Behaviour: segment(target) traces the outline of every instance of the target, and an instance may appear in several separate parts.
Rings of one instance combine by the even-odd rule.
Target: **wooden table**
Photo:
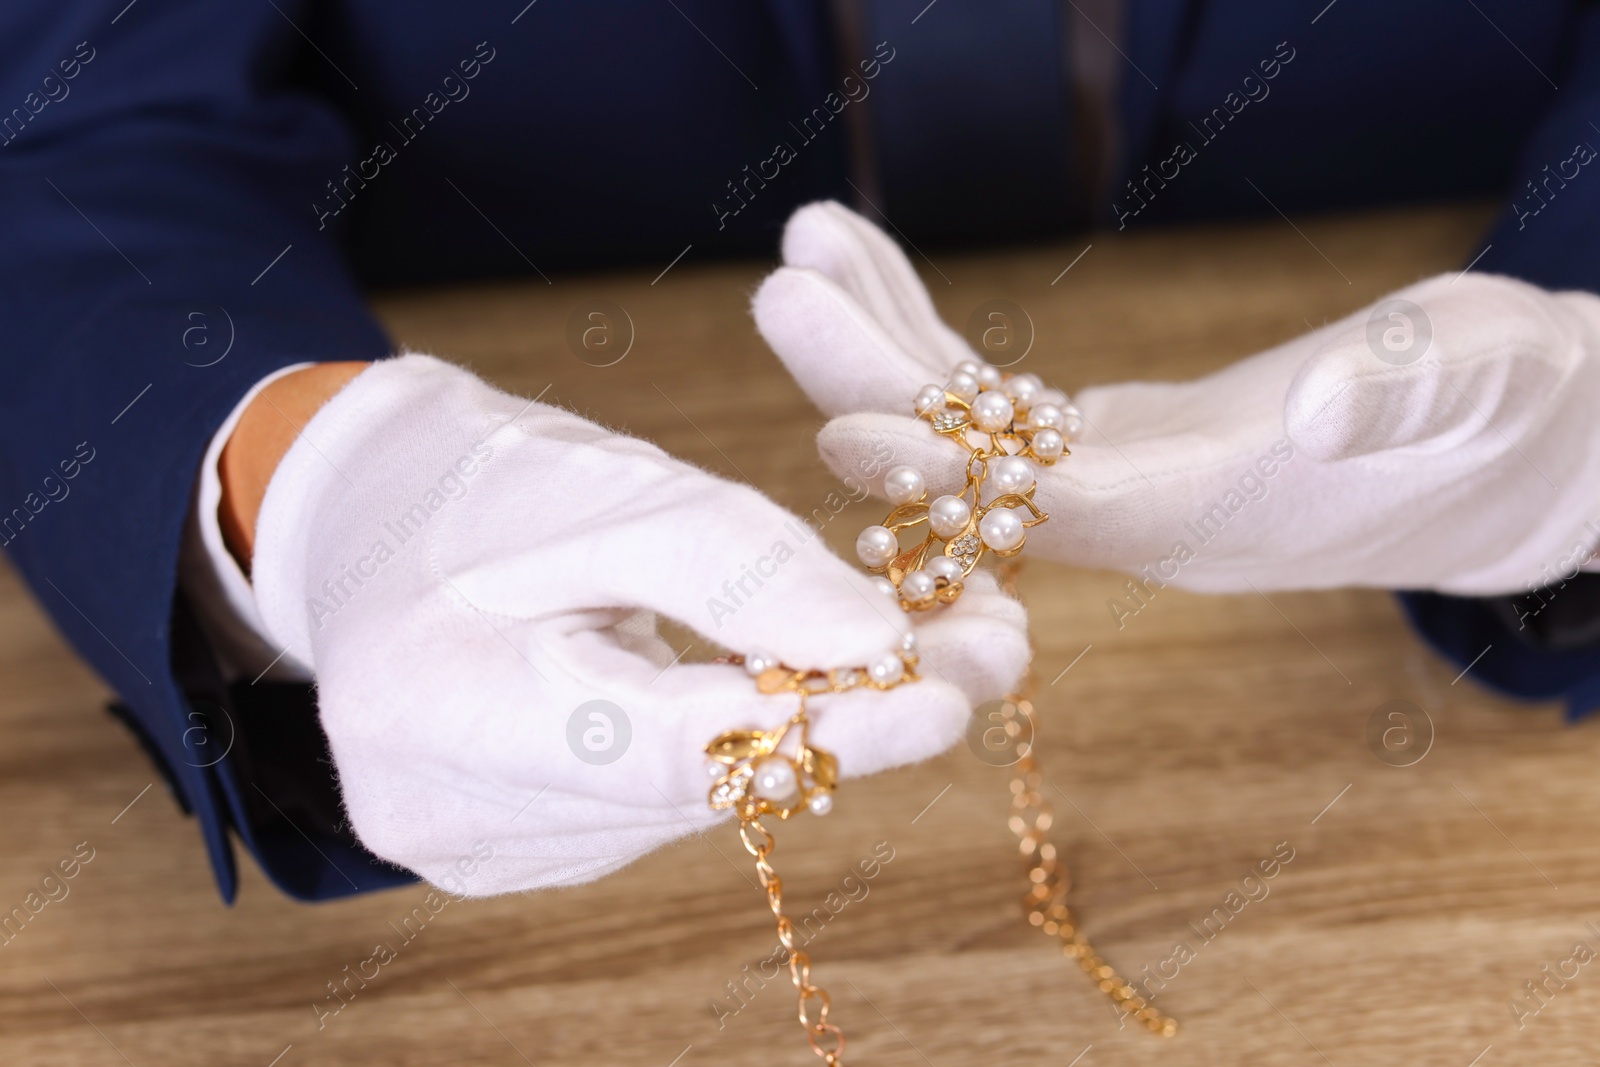
[[[1439,1064],[1592,1064],[1600,967],[1585,968],[1519,1029],[1507,1003],[1582,940],[1600,950],[1600,898],[1600,727],[1565,727],[1555,706],[1521,706],[1487,694],[1424,650],[1380,591],[1207,598],[1168,589],[1119,630],[1106,605],[1122,578],[1034,563],[1027,577],[1044,691],[1041,747],[1087,933],[1124,973],[1162,966],[1180,940],[1192,951],[1158,1001],[1184,1024],[1172,1041],[1120,1026],[1104,998],[1018,915],[1019,873],[1005,819],[1007,776],[961,748],[926,765],[849,785],[832,817],[783,826],[778,857],[797,911],[815,908],[880,841],[894,857],[809,945],[858,1065]],[[66,649],[10,571],[0,571],[2,908],[21,902],[57,861],[87,841],[95,857],[0,956],[0,1063],[70,1065],[598,1065],[812,1064],[781,978],[716,1011],[709,1005],[770,950],[774,934],[732,829],[670,847],[595,886],[448,906],[320,1031],[313,1006],[422,899],[419,888],[310,907],[283,899],[246,860],[238,906],[220,905],[193,826],[172,806],[131,739],[102,712],[107,691]],[[1237,226],[1123,237],[1082,240],[1022,251],[918,260],[942,312],[958,325],[983,301],[1006,298],[1027,309],[1038,333],[1029,365],[1067,388],[1122,378],[1185,378],[1214,369],[1476,254],[1488,213],[1477,207]],[[506,387],[566,404],[809,510],[832,487],[810,444],[819,420],[758,339],[745,306],[767,264],[697,265],[691,255],[658,279],[651,271],[391,295],[378,306],[401,341],[470,364]],[[1374,758],[1363,733],[1376,708],[1398,698],[1426,708],[1436,736],[1420,762],[1397,768]],[[609,368],[586,365],[568,349],[567,319],[599,298],[623,307],[637,335],[625,359]],[[1209,941],[1200,925],[1275,848],[1295,857]],[[841,551],[878,511],[863,503],[825,531]]]

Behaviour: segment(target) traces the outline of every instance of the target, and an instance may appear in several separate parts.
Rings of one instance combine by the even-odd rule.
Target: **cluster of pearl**
[[[930,417],[937,429],[945,429],[939,422],[950,422],[957,414],[948,410],[953,404],[969,409],[971,426],[991,435],[1031,430],[1031,451],[1047,464],[1064,455],[1066,442],[1078,440],[1086,426],[1082,414],[1062,391],[1045,387],[1038,376],[1028,373],[1005,376],[999,369],[970,359],[958,364],[945,385],[929,384],[921,387],[913,403],[918,417]]]
[[[707,745],[707,774],[714,780],[709,801],[714,811],[737,807],[759,814],[771,813],[785,819],[802,806],[817,816],[831,812],[838,768],[832,755],[809,744],[804,701],[809,696],[843,692],[863,687],[882,690],[918,680],[916,669],[919,659],[915,636],[907,633],[896,650],[884,651],[862,667],[801,671],[784,666],[777,656],[761,650],[728,660],[741,663],[762,694],[792,692],[801,696],[801,709],[788,724],[775,731],[739,730],[726,732]],[[786,736],[797,739],[785,745]]]
[[[971,452],[968,481],[961,493],[941,495],[928,502],[926,478],[912,466],[898,466],[885,474],[884,493],[894,509],[882,524],[867,527],[857,538],[856,551],[862,563],[876,573],[884,593],[894,596],[905,610],[925,610],[958,597],[962,582],[986,549],[1004,557],[1021,551],[1028,527],[1046,519],[1031,502],[1035,483],[1035,463],[1048,466],[1066,454],[1066,443],[1079,438],[1085,425],[1082,414],[1061,391],[1047,388],[1032,374],[1005,375],[996,368],[970,360],[958,365],[945,385],[926,384],[914,398],[914,413],[930,422],[937,432],[960,440]],[[931,533],[923,543],[903,554],[897,531],[927,521]],[[980,500],[985,484],[994,492],[987,506]],[[1032,519],[1019,514],[1019,506],[1032,513]]]
[[[893,508],[882,524],[864,529],[855,546],[862,563],[878,574],[877,583],[907,611],[924,610],[959,597],[964,580],[985,552],[1012,557],[1022,550],[1027,528],[1048,519],[1034,504],[1035,464],[1049,466],[1066,454],[1066,443],[1079,437],[1085,420],[1064,394],[1046,387],[1032,374],[1007,375],[987,365],[969,360],[958,365],[945,385],[925,385],[916,396],[913,410],[940,434],[960,441],[969,451],[966,484],[960,492],[929,499],[926,478],[911,466],[897,466],[885,474],[885,494]],[[831,812],[838,767],[832,755],[808,745],[805,697],[863,687],[886,689],[918,679],[915,637],[907,634],[899,650],[886,651],[862,667],[822,671],[796,671],[783,665],[775,655],[757,651],[738,658],[763,694],[794,692],[800,696],[801,709],[778,731],[738,730],[722,734],[706,747],[708,773],[713,780],[709,801],[713,810],[737,809],[745,819],[771,813],[784,820],[802,807],[819,816]],[[929,533],[919,545],[902,554],[897,531],[927,522]]]
[[[773,752],[753,763],[750,773],[743,781],[735,779],[726,786],[713,786],[712,809],[730,806],[749,797],[758,803],[764,801],[782,816],[803,801],[808,812],[818,816],[825,816],[833,810],[833,790],[808,781],[802,768],[793,758]],[[708,775],[718,784],[728,776],[728,768],[712,760],[707,765]]]

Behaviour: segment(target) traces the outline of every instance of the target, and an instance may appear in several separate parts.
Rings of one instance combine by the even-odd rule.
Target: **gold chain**
[[[775,846],[774,838],[762,825],[758,816],[741,817],[739,832],[744,847],[755,859],[757,873],[775,919],[778,939],[787,953],[791,980],[798,993],[797,1017],[806,1032],[809,1045],[828,1067],[842,1067],[845,1038],[843,1031],[828,1020],[832,1003],[826,991],[811,982],[811,963],[809,955],[795,944],[793,922],[783,913],[782,880],[768,859]]]
[[[719,777],[711,788],[709,801],[714,810],[734,809],[739,819],[739,834],[744,847],[755,859],[756,870],[777,924],[777,937],[788,955],[790,975],[798,994],[798,1017],[811,1047],[827,1067],[842,1067],[845,1033],[828,1019],[832,1003],[825,990],[811,982],[810,956],[795,944],[793,923],[782,910],[782,880],[769,861],[776,841],[759,819],[766,814],[784,821],[804,807],[821,815],[830,810],[837,781],[837,760],[831,753],[810,744],[806,699],[811,695],[838,693],[862,687],[886,689],[918,680],[915,647],[910,645],[892,657],[894,669],[873,674],[869,669],[800,671],[736,655],[721,660],[744,665],[753,672],[759,692],[770,695],[792,692],[798,700],[797,710],[785,725],[774,731],[742,730],[722,733],[705,748]],[[770,764],[786,768],[783,778],[795,784],[791,796],[763,795],[760,768]]]
[[[1015,691],[1003,701],[1002,713],[1006,735],[1016,744],[1019,757],[1012,769],[1010,829],[1018,836],[1021,856],[1027,869],[1028,887],[1022,903],[1028,923],[1059,941],[1064,955],[1078,963],[1118,1008],[1157,1035],[1171,1037],[1177,1032],[1178,1023],[1158,1010],[1111,967],[1085,939],[1067,902],[1071,887],[1070,874],[1049,836],[1054,810],[1042,792],[1043,780],[1035,754],[1038,737],[1038,721],[1031,698],[1036,679],[1030,666]],[[1006,593],[1015,596],[1015,575],[1021,563],[1006,565],[1001,576]]]

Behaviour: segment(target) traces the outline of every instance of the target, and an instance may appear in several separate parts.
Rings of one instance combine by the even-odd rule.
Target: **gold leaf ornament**
[[[819,748],[807,747],[802,752],[801,768],[818,788],[831,791],[836,787],[838,779],[838,762],[836,757],[831,753]]]
[[[720,763],[735,764],[769,753],[776,739],[758,731],[729,731],[720,735],[705,747],[707,756]]]

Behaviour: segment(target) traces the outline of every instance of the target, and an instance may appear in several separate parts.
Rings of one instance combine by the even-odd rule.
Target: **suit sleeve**
[[[1567,56],[1560,69],[1547,72],[1560,85],[1550,112],[1528,138],[1506,206],[1475,255],[1481,254],[1473,269],[1514,276],[1552,290],[1583,290],[1600,294],[1600,69],[1600,10],[1585,5],[1576,12]],[[1600,709],[1600,575],[1578,572],[1592,543],[1574,545],[1565,558],[1550,560],[1551,584],[1510,597],[1463,598],[1431,593],[1401,593],[1402,603],[1415,628],[1443,654],[1485,684],[1507,694],[1528,699],[1562,699],[1572,719]],[[1592,488],[1600,506],[1600,485]]]
[[[299,825],[316,820],[291,796],[297,771],[278,765],[320,741],[309,705],[301,709],[299,747],[281,751],[281,738],[255,736],[230,700],[194,667],[196,635],[183,627],[176,583],[179,548],[199,464],[213,432],[252,384],[280,366],[310,360],[381,358],[390,349],[348,274],[331,228],[322,229],[311,203],[354,153],[337,109],[290,78],[317,27],[310,3],[245,4],[183,0],[56,3],[49,0],[10,0],[0,11],[0,297],[5,322],[0,387],[0,544],[60,630],[120,698],[119,711],[166,774],[178,801],[196,815],[225,898],[234,894],[235,874],[227,832],[236,831],[279,884],[298,897],[339,895],[395,879],[394,872],[376,871],[331,828]],[[194,685],[212,685],[210,701],[196,701]]]

